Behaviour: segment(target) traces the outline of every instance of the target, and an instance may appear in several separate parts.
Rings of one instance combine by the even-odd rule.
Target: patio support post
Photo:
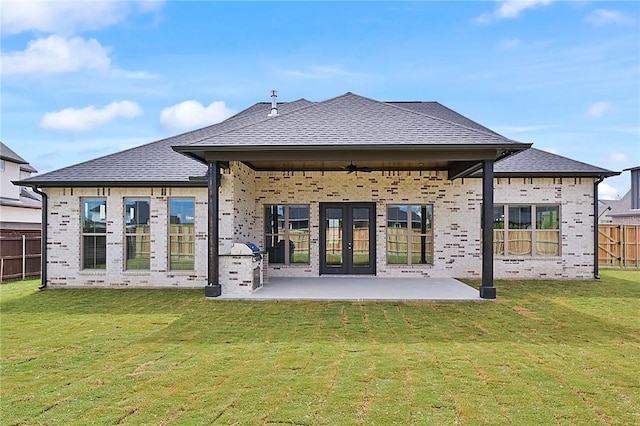
[[[221,286],[219,280],[219,189],[221,177],[220,174],[220,165],[218,161],[208,163],[207,181],[208,185],[208,280],[205,292],[205,297],[217,297],[221,295]]]
[[[486,299],[496,299],[496,289],[493,282],[493,219],[494,197],[494,160],[483,160],[482,186],[483,208],[482,215],[482,281],[479,293],[481,298]]]

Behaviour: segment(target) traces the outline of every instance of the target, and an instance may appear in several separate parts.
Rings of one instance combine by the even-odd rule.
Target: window
[[[535,206],[536,215],[535,230],[535,237],[536,255],[547,256],[559,256],[560,227],[559,210],[559,206]]]
[[[560,209],[558,205],[496,205],[494,209],[494,254],[499,255],[522,256],[560,256],[560,222],[559,215]]]
[[[5,169],[5,160],[0,160],[0,171],[4,171]]]
[[[170,270],[193,270],[195,266],[195,199],[174,199],[169,199],[169,266]]]
[[[81,260],[83,269],[106,269],[106,231],[107,215],[106,211],[107,201],[103,198],[86,198],[81,200],[83,213],[82,226],[82,258]]]
[[[424,205],[390,205],[387,209],[387,264],[406,264],[410,265],[421,264],[432,264],[433,258],[433,205],[428,204]]]
[[[264,212],[265,228],[265,248],[269,255],[269,263],[280,264],[309,264],[309,205],[265,205]]]
[[[124,202],[125,210],[125,238],[126,242],[125,247],[125,270],[150,270],[150,227],[149,223],[150,213],[150,203],[149,199],[145,199],[125,198]]]

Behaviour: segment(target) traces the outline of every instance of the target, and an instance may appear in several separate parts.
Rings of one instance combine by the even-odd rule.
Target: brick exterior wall
[[[207,188],[45,188],[49,200],[47,232],[48,271],[48,286],[53,288],[66,287],[201,287],[207,283]],[[191,197],[195,199],[195,269],[191,271],[170,271],[168,256],[168,199],[172,197]],[[150,198],[150,269],[146,271],[125,271],[124,264],[124,197]],[[81,265],[81,204],[84,197],[103,197],[107,199],[107,264],[105,270],[82,270]]]
[[[477,278],[481,276],[481,234],[480,223],[482,199],[481,179],[461,179],[448,182],[445,172],[377,172],[367,173],[321,172],[256,173],[256,204],[310,204],[311,261],[309,265],[280,266],[270,265],[269,276],[317,276],[319,272],[319,202],[376,202],[376,268],[378,276],[395,277],[442,277]],[[593,277],[593,179],[515,178],[497,178],[495,182],[494,204],[561,204],[561,257],[511,256],[496,256],[494,264],[494,278],[543,278],[584,279]],[[388,265],[386,261],[386,209],[388,204],[434,204],[434,265]],[[261,208],[256,210],[257,223],[263,223],[263,213]],[[260,233],[256,239],[264,244],[262,228],[258,227]]]
[[[376,202],[376,275],[388,277],[436,277],[479,278],[481,273],[480,217],[482,198],[481,179],[463,179],[448,181],[444,172],[380,172],[347,174],[343,172],[255,172],[240,163],[231,163],[231,169],[223,172],[220,200],[220,254],[229,253],[233,242],[252,242],[264,247],[263,205],[268,204],[308,204],[310,208],[310,264],[293,266],[269,265],[268,276],[319,276],[319,204],[323,202]],[[48,250],[48,285],[52,287],[203,287],[207,281],[207,188],[46,188],[49,197]],[[561,256],[541,258],[529,256],[495,256],[495,278],[538,278],[587,279],[593,277],[593,178],[497,178],[495,182],[495,204],[561,204]],[[387,265],[386,260],[386,210],[388,204],[433,204],[434,248],[434,265]],[[195,271],[168,271],[168,201],[169,197],[194,197],[196,201],[195,222]],[[123,201],[124,197],[145,197],[151,199],[151,266],[149,271],[124,271],[124,226]],[[107,197],[107,269],[98,271],[81,270],[81,197]],[[229,271],[224,260],[221,266],[222,292],[232,292],[225,285]]]

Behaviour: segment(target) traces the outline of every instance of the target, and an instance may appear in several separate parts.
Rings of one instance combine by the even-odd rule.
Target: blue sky
[[[617,171],[640,165],[640,1],[557,1],[545,0],[473,2],[157,2],[14,2],[2,0],[1,121],[0,138],[42,173],[219,121],[260,101],[269,101],[270,89],[276,89],[282,102],[303,98],[318,102],[349,91],[379,100],[435,100],[506,136],[567,157]],[[601,183],[601,193],[609,198],[624,195],[631,183],[627,173]]]

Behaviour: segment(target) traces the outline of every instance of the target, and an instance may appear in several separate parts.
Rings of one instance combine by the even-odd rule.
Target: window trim
[[[562,256],[562,204],[558,203],[533,203],[529,204],[523,203],[495,203],[494,206],[503,208],[503,228],[495,228],[495,221],[494,226],[493,256],[503,258],[551,258],[556,259]],[[530,228],[525,230],[530,232],[531,238],[530,242],[531,248],[530,252],[526,254],[513,254],[509,253],[509,232],[514,231],[509,228],[509,207],[529,207],[531,210],[531,224]],[[537,254],[537,241],[538,237],[537,233],[543,231],[550,231],[557,232],[558,238],[558,254]],[[557,207],[558,213],[558,227],[555,229],[538,229],[537,224],[537,207]],[[502,253],[496,253],[495,248],[496,241],[495,236],[495,231],[500,231],[504,234],[502,240],[503,248]]]
[[[196,201],[195,197],[169,197],[167,200],[167,270],[173,272],[190,272],[195,271],[196,265],[196,234],[195,230],[196,222]],[[193,234],[179,233],[171,233],[171,200],[189,200],[193,202],[194,215],[193,222]],[[171,236],[183,236],[186,235],[193,235],[193,267],[190,269],[176,269],[172,268],[171,258],[172,254],[171,247]]]
[[[294,203],[296,204],[279,203],[271,204],[265,203],[262,210],[263,214],[263,221],[264,239],[263,241],[265,253],[268,249],[268,245],[267,242],[268,238],[279,235],[279,233],[267,233],[265,212],[268,207],[278,206],[282,206],[284,211],[284,241],[291,241],[290,234],[291,229],[289,216],[290,212],[290,207],[306,207],[308,214],[307,220],[308,224],[307,232],[308,234],[307,244],[306,248],[309,254],[306,262],[292,262],[290,258],[290,250],[284,250],[284,263],[277,263],[273,262],[273,259],[269,258],[269,263],[274,265],[295,266],[303,266],[308,267],[311,263],[311,208],[309,204]]]
[[[108,245],[106,240],[108,234],[107,230],[108,216],[108,201],[107,197],[80,197],[80,237],[81,241],[80,246],[80,271],[106,271],[108,262],[107,255],[107,247]],[[105,223],[104,232],[85,232],[84,222],[85,218],[85,203],[88,201],[104,201],[104,219]],[[95,237],[104,237],[104,247],[105,259],[104,268],[89,267],[85,267],[85,237],[93,237],[95,242]],[[94,258],[94,266],[97,264],[95,256]]]
[[[386,230],[385,235],[386,245],[385,250],[386,264],[390,266],[425,266],[432,267],[434,263],[434,213],[435,207],[434,203],[424,202],[426,203],[390,203],[385,206],[386,214]],[[404,263],[389,263],[389,207],[407,207],[407,261]],[[413,221],[409,219],[412,212],[412,207],[421,207],[425,206],[431,206],[431,215],[430,232],[417,234],[421,237],[424,236],[430,239],[430,250],[424,253],[429,257],[430,261],[425,263],[413,263],[413,253],[412,249],[413,243],[412,238],[413,236],[411,232],[414,228],[410,227]]]
[[[129,233],[127,229],[128,225],[127,214],[127,203],[132,201],[137,202],[143,201],[147,202],[150,211],[151,207],[151,199],[148,197],[123,197],[123,222],[124,246],[123,255],[124,259],[123,264],[123,270],[128,271],[149,271],[151,268],[151,248],[149,248],[148,256],[149,264],[148,268],[128,268],[127,264],[128,256],[128,250],[129,246],[127,240],[128,237],[148,237],[149,247],[151,244],[151,224],[148,222],[148,231],[145,233]]]

